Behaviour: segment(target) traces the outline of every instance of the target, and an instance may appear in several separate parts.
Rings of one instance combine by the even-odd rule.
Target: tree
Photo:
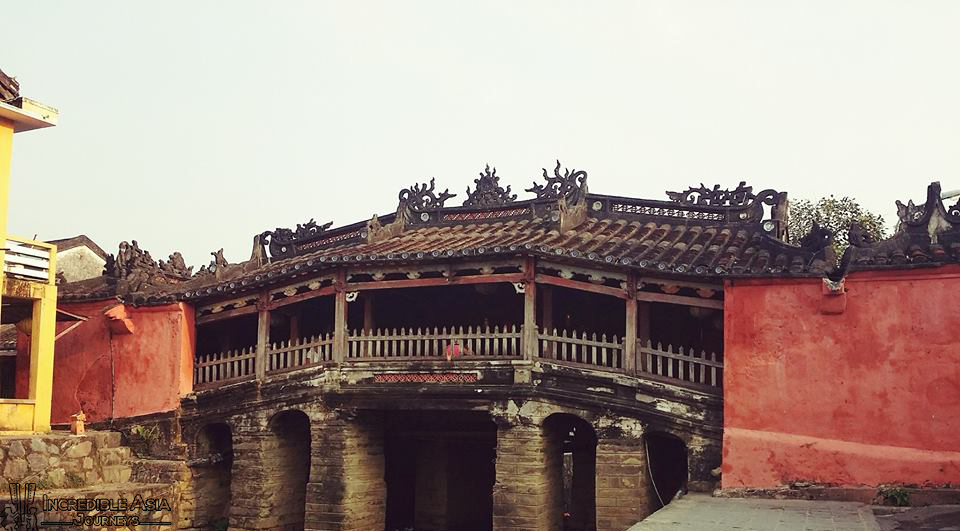
[[[835,236],[833,245],[838,258],[849,245],[847,239],[847,231],[852,222],[856,222],[860,224],[866,234],[875,241],[882,239],[886,236],[886,226],[882,216],[874,214],[862,208],[855,199],[847,197],[838,199],[831,195],[821,199],[815,203],[807,199],[803,199],[790,203],[789,208],[788,230],[790,243],[798,244],[801,238],[808,233],[814,221],[833,232]]]

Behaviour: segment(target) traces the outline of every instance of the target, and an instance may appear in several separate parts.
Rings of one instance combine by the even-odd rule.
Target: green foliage
[[[858,222],[867,234],[876,241],[886,237],[886,227],[882,216],[874,214],[862,208],[855,199],[847,197],[837,199],[833,195],[821,199],[815,203],[806,199],[791,202],[789,206],[789,215],[788,226],[790,243],[797,244],[809,232],[814,220],[821,226],[830,230],[834,233],[834,248],[839,258],[848,245],[847,238],[847,231],[852,222]]]
[[[129,440],[132,451],[139,457],[147,457],[156,443],[160,442],[162,435],[161,429],[157,424],[149,427],[138,424],[131,426]]]
[[[903,487],[881,487],[878,491],[879,496],[885,505],[891,505],[899,507],[909,506],[909,494]]]
[[[138,438],[146,443],[148,446],[160,440],[161,436],[161,431],[158,425],[147,427],[138,424],[131,427],[130,432],[132,437]]]

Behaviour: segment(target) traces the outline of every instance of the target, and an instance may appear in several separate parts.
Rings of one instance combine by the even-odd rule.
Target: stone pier
[[[384,463],[382,422],[374,414],[350,415],[329,413],[315,420],[312,425],[312,446],[310,481],[307,486],[306,529],[317,531],[363,531],[384,529],[386,490],[384,479]]]

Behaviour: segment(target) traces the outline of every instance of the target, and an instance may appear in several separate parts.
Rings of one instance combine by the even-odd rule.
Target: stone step
[[[91,436],[96,439],[98,448],[115,448],[121,446],[121,433],[113,431],[87,431],[85,435]]]
[[[114,447],[102,448],[98,450],[98,454],[101,465],[105,466],[121,464],[125,463],[131,459],[131,451],[129,447],[118,446],[120,447]]]
[[[102,466],[103,483],[107,484],[126,483],[130,482],[133,470],[129,464],[120,464],[116,465]]]

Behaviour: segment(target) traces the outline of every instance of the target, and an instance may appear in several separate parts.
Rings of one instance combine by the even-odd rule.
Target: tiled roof
[[[16,79],[7,75],[0,69],[0,101],[4,102],[13,100],[19,97],[19,84]]]
[[[215,263],[188,280],[162,278],[158,286],[145,282],[132,291],[124,278],[62,289],[62,298],[71,300],[119,295],[131,303],[152,304],[184,299],[195,301],[250,290],[346,263],[414,264],[418,262],[531,255],[598,268],[634,269],[649,275],[710,278],[767,275],[824,275],[833,265],[830,233],[816,229],[798,246],[783,242],[786,229],[786,194],[767,190],[755,194],[743,182],[734,190],[700,188],[668,193],[670,201],[645,200],[588,193],[585,172],[568,170],[561,176],[559,162],[552,177],[544,170],[545,185],[536,184],[530,190],[537,198],[521,201],[500,186],[495,171],[483,173],[462,207],[444,205],[454,194],[434,192],[434,182],[401,191],[398,212],[333,229],[312,220],[293,229],[278,229],[258,235],[252,260],[239,264]]]
[[[848,237],[851,244],[841,261],[841,270],[862,270],[926,266],[960,262],[960,198],[954,196],[946,206],[942,197],[940,182],[934,182],[928,186],[926,201],[916,206],[911,200],[907,204],[897,201],[899,223],[896,232],[890,238],[877,242],[872,242],[865,238],[864,233],[858,225],[851,226]]]

